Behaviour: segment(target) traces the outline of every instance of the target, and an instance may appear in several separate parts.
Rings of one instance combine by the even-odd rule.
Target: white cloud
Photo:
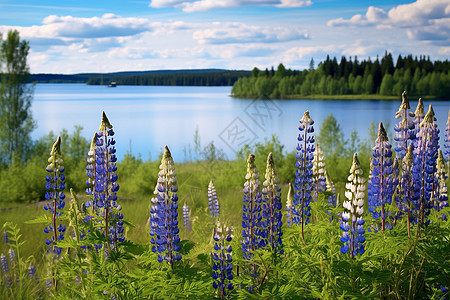
[[[382,9],[371,6],[368,9],[365,16],[358,14],[346,20],[342,18],[335,19],[328,21],[328,26],[332,27],[345,26],[375,26],[378,28],[404,28],[408,37],[412,39],[428,41],[441,41],[443,40],[450,41],[450,1],[446,0],[419,0],[409,4],[399,5],[386,12]]]
[[[312,5],[312,0],[152,0],[149,6],[156,8],[170,7],[181,8],[183,11],[188,12],[204,11],[214,9],[227,8],[249,6],[268,6],[284,8],[288,8],[303,7],[307,6]]]
[[[193,32],[193,38],[201,44],[219,44],[242,43],[274,43],[305,39],[309,38],[308,33],[304,30],[293,27],[253,26],[241,23],[223,23],[215,22],[206,29],[199,29]]]

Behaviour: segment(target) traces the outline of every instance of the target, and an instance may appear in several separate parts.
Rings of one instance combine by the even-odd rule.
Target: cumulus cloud
[[[247,6],[268,6],[284,8],[288,8],[303,7],[308,6],[312,4],[312,0],[226,0],[228,1],[220,0],[151,0],[150,6],[155,8],[172,7],[179,8],[186,12],[190,12],[203,11],[214,9],[227,8]]]
[[[253,26],[241,23],[224,23],[215,22],[212,25],[205,29],[199,29],[193,32],[193,38],[201,44],[220,44],[243,43],[274,43],[305,39],[309,38],[308,33],[304,30],[293,27],[271,27]]]
[[[412,39],[429,41],[442,40],[450,41],[450,2],[447,0],[419,0],[409,4],[398,5],[387,12],[382,9],[370,6],[364,16],[360,14],[355,15],[349,19],[340,18],[331,20],[326,24],[333,27],[344,26],[375,26],[378,28],[404,28],[408,37]]]

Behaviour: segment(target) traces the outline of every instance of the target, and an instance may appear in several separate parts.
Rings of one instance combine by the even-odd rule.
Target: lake
[[[314,122],[317,134],[323,120],[332,112],[339,123],[347,140],[353,130],[357,130],[361,140],[367,138],[369,128],[372,122],[390,123],[390,131],[398,121],[394,117],[401,103],[400,96],[398,101],[290,100],[273,100],[257,101],[230,97],[231,87],[151,86],[120,86],[113,88],[80,84],[36,84],[32,112],[38,126],[32,133],[32,138],[37,139],[52,130],[57,134],[64,128],[72,132],[75,125],[80,125],[84,128],[82,133],[89,141],[100,124],[102,110],[105,111],[115,131],[116,146],[119,159],[128,151],[136,155],[140,153],[142,158],[155,160],[160,152],[168,145],[176,162],[184,161],[193,158],[194,135],[197,129],[203,146],[213,141],[217,148],[222,149],[228,159],[233,159],[236,153],[243,145],[261,142],[275,134],[289,152],[297,145],[298,123],[304,112],[308,109]],[[450,101],[433,101],[433,106],[441,133],[442,141],[448,116]],[[413,112],[418,101],[410,101]],[[424,101],[426,111],[430,102]],[[189,148],[193,149],[189,156]]]

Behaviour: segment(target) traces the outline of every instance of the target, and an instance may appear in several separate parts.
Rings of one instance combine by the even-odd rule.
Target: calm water
[[[100,124],[101,112],[105,111],[114,127],[119,159],[129,150],[134,154],[141,154],[143,159],[147,159],[150,155],[153,161],[167,144],[170,148],[176,162],[189,159],[189,146],[193,148],[193,137],[197,128],[203,146],[211,142],[224,151],[227,157],[231,159],[235,157],[235,151],[247,143],[252,144],[263,141],[275,133],[287,150],[295,149],[298,132],[298,121],[306,110],[310,110],[310,116],[314,119],[317,133],[322,122],[331,112],[340,124],[346,139],[354,129],[358,130],[361,141],[367,137],[369,128],[372,122],[389,122],[392,128],[397,121],[394,117],[401,101],[393,101],[289,100],[256,101],[230,98],[231,87],[174,87],[152,86],[120,86],[113,88],[80,84],[36,84],[33,106],[33,116],[39,126],[31,135],[36,139],[46,134],[51,130],[58,133],[64,128],[72,132],[75,125],[83,126],[83,135],[90,140]],[[443,133],[448,116],[450,101],[433,101],[439,127]],[[414,109],[418,101],[411,101],[411,105]],[[427,111],[429,102],[424,102]]]

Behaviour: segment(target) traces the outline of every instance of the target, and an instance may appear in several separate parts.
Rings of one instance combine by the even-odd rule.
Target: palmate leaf
[[[41,215],[36,218],[28,221],[23,222],[26,224],[45,224],[50,223],[52,222],[52,218],[48,215]]]

